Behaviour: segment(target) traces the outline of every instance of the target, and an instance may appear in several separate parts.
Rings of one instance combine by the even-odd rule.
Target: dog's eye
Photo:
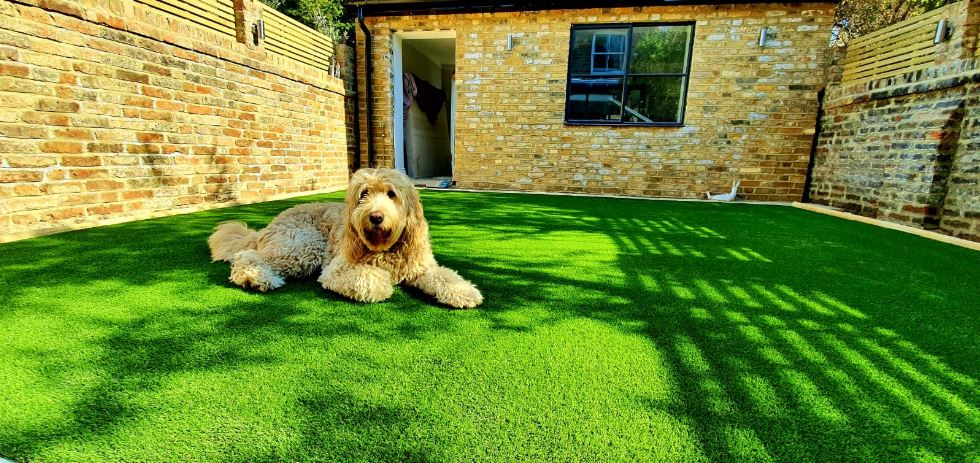
[[[392,199],[394,199],[396,196],[395,192],[393,190],[389,190],[387,193],[388,197]]]
[[[369,191],[365,190],[363,191],[362,191],[359,197],[360,200],[362,200],[366,198],[368,194],[368,192]]]

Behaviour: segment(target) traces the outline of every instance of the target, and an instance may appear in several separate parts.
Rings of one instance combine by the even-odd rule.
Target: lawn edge
[[[709,200],[701,198],[676,198],[636,196],[605,194],[562,192],[550,192],[522,190],[484,189],[460,188],[453,187],[447,188],[438,188],[419,186],[415,186],[419,190],[425,191],[448,192],[496,193],[553,196],[605,198],[653,201],[676,202],[690,202],[724,204],[739,204],[756,205],[781,206],[788,207],[793,205],[789,202],[767,201],[747,201],[743,200],[729,201],[725,201]]]
[[[900,231],[933,240],[962,247],[973,250],[980,251],[980,243],[935,232],[873,218],[858,215],[846,212],[832,207],[810,203],[793,202],[791,206],[801,209],[848,220],[860,222],[884,228]]]
[[[0,235],[0,244],[24,240],[39,237],[92,228],[173,216],[259,203],[276,201],[336,192],[346,189],[346,185],[321,189],[279,194],[250,200],[235,200],[226,202],[202,204],[175,209],[152,211],[140,214],[103,220],[82,222],[74,224],[66,224],[36,230]]]

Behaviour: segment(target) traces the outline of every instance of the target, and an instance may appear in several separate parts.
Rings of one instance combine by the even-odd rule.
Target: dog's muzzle
[[[370,243],[375,246],[380,246],[386,244],[390,239],[392,232],[390,229],[383,229],[375,225],[374,227],[365,229],[364,234]]]

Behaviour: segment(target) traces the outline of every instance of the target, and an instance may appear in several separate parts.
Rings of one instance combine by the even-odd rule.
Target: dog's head
[[[380,169],[361,169],[352,176],[346,195],[348,234],[360,240],[370,251],[377,252],[386,251],[400,241],[412,235],[424,222],[419,196],[407,176],[395,170],[382,168]]]

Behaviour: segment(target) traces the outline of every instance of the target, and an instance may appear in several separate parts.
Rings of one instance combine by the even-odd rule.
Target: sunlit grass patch
[[[487,300],[477,311],[450,311],[415,290],[399,290],[384,304],[356,304],[322,290],[311,278],[267,294],[244,291],[227,283],[227,265],[210,263],[205,240],[215,223],[235,218],[260,227],[289,205],[312,200],[340,200],[340,194],[247,206],[80,231],[0,246],[0,456],[20,461],[828,461],[966,461],[980,457],[980,319],[976,313],[980,254],[893,231],[778,206],[443,192],[422,193],[437,258],[479,285]]]

